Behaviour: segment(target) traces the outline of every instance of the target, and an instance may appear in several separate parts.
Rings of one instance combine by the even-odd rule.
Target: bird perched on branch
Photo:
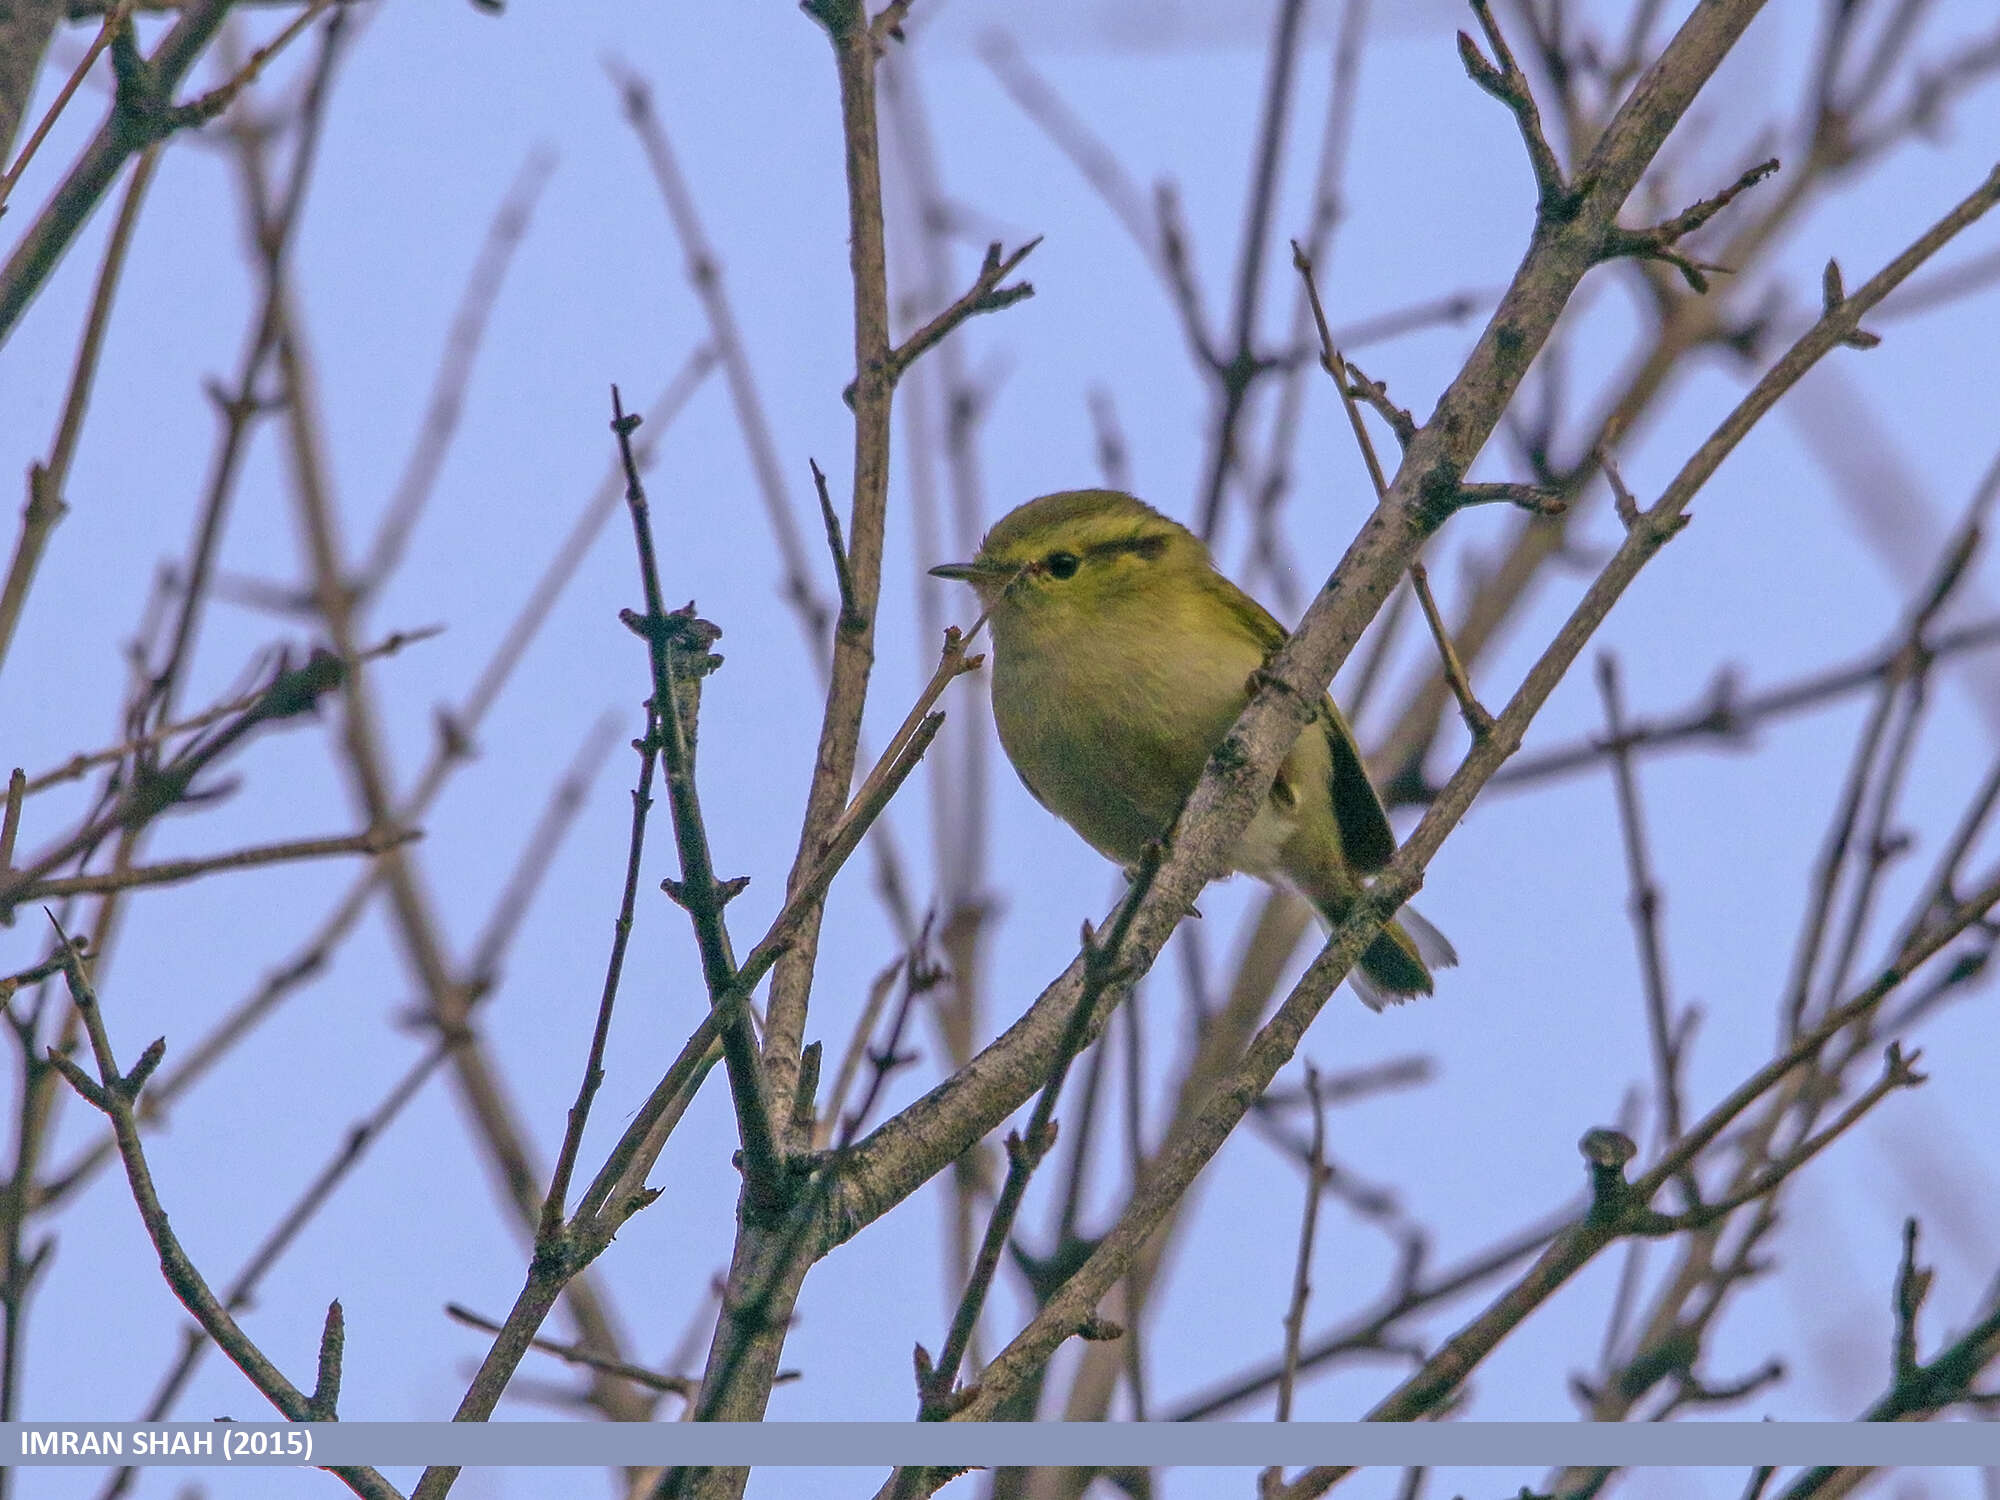
[[[993,642],[992,706],[1003,747],[1030,793],[1105,856],[1129,868],[1149,841],[1163,837],[1213,752],[1250,700],[1253,676],[1287,638],[1278,621],[1216,569],[1205,546],[1191,531],[1120,491],[1093,489],[1044,495],[1015,509],[988,532],[974,560],[932,568],[932,575],[971,583],[989,613]],[[1231,868],[1295,889],[1332,925],[1344,920],[1367,877],[1395,853],[1395,837],[1344,719],[1329,696],[1299,736],[1231,857]],[[1367,947],[1349,980],[1372,1009],[1433,991],[1432,969],[1457,962],[1449,941],[1407,906]]]

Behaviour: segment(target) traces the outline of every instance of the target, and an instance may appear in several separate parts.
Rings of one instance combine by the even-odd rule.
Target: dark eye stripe
[[[1087,549],[1090,556],[1097,558],[1104,558],[1126,553],[1135,554],[1149,561],[1157,560],[1167,547],[1167,538],[1157,534],[1144,534],[1097,543]]]

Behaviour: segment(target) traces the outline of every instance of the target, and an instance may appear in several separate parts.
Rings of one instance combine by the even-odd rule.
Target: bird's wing
[[[1319,724],[1329,743],[1332,767],[1330,790],[1345,859],[1352,869],[1367,874],[1385,866],[1397,850],[1395,837],[1381,800],[1368,776],[1352,733],[1330,696],[1325,699]],[[1220,574],[1214,577],[1236,623],[1257,642],[1266,659],[1286,641],[1288,633],[1260,604]]]
[[[1343,855],[1350,868],[1363,873],[1374,872],[1388,863],[1396,851],[1396,840],[1383,805],[1367,773],[1349,727],[1330,696],[1325,700],[1321,716],[1332,752],[1331,790],[1335,813],[1340,832]]]

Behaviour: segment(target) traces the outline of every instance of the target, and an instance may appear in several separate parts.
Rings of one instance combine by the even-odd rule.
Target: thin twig
[[[113,34],[112,56],[119,83],[112,109],[41,213],[22,236],[0,270],[0,344],[4,344],[25,308],[56,268],[130,155],[153,145],[177,130],[200,124],[202,116],[173,104],[172,93],[217,33],[230,11],[232,0],[189,0],[150,56],[140,56],[127,28]]]
[[[13,869],[12,860],[15,851],[27,782],[24,771],[16,766],[9,775],[4,807],[4,812],[0,812],[0,883],[4,883]]]
[[[1660,892],[1652,870],[1646,830],[1629,746],[1613,753],[1612,766],[1630,885],[1630,910],[1640,954],[1662,1144],[1671,1144],[1681,1133],[1680,1057],[1676,1041],[1680,1023],[1675,1014],[1668,985],[1660,923]],[[1620,741],[1625,732],[1624,708],[1616,659],[1607,652],[1598,659],[1598,678],[1610,740]],[[1691,1176],[1683,1181],[1690,1205],[1699,1197]]]
[[[709,326],[709,344],[720,364],[785,574],[784,594],[797,610],[816,665],[823,659],[825,634],[834,616],[814,585],[809,557],[792,510],[778,451],[723,280],[722,264],[707,239],[695,202],[653,103],[650,84],[627,65],[607,59],[607,69],[658,184],[686,262],[687,273]]]
[[[1016,104],[1043,129],[1106,203],[1134,241],[1158,269],[1161,264],[1161,247],[1151,206],[1145,193],[1132,181],[1114,155],[1031,67],[1011,34],[996,28],[983,32],[977,43],[978,54]]]
[[[30,465],[28,480],[29,494],[18,539],[4,584],[0,584],[0,668],[4,664],[37,570],[52,532],[68,511],[65,489],[92,391],[113,304],[140,211],[159,163],[158,147],[142,153],[123,198],[100,267],[62,411],[47,461]]]
[[[77,754],[55,766],[26,779],[25,795],[33,795],[58,785],[77,780],[99,765],[114,764],[144,751],[155,750],[169,740],[193,733],[252,708],[272,689],[268,683],[245,693],[233,695],[197,714],[126,739],[110,747]],[[387,658],[408,646],[432,639],[444,632],[441,624],[412,630],[393,632],[378,644],[361,653],[359,660],[364,662]]]
[[[251,846],[219,855],[117,869],[97,874],[42,878],[0,888],[0,911],[29,901],[78,895],[98,895],[137,887],[179,883],[219,872],[352,854],[375,856],[422,837],[419,830],[371,829],[355,834]]]
[[[1325,1158],[1325,1104],[1321,1094],[1319,1073],[1309,1061],[1304,1066],[1305,1089],[1311,1103],[1312,1135],[1306,1166],[1307,1182],[1290,1303],[1284,1321],[1284,1345],[1275,1420],[1286,1423],[1291,1418],[1305,1313],[1311,1287],[1310,1272],[1320,1201],[1327,1177]]]
[[[553,153],[546,148],[532,149],[501,203],[479,251],[447,333],[445,346],[416,440],[357,573],[357,588],[365,597],[378,594],[399,563],[445,463],[463,409],[464,397],[483,338],[514,254],[525,237],[530,218],[556,163]]]
[[[745,1188],[754,1212],[774,1212],[784,1190],[778,1140],[743,990],[739,986],[722,908],[742,884],[716,879],[695,785],[693,739],[696,726],[685,717],[711,658],[705,654],[715,630],[687,614],[670,617],[665,609],[653,543],[650,510],[630,440],[638,419],[628,417],[613,386],[613,428],[626,474],[626,498],[633,524],[646,608],[638,629],[649,645],[654,709],[682,874],[670,888],[694,925],[712,1007],[716,1008],[742,1147]],[[601,1009],[600,1025],[609,1024]]]
[[[840,522],[829,495],[826,477],[815,460],[809,458],[809,466],[812,473],[828,544],[835,570],[840,602],[839,627],[844,631],[858,630],[866,625],[866,618],[861,613],[855,599],[853,581],[841,532]]]
[[[687,1377],[665,1374],[625,1361],[608,1358],[570,1343],[537,1336],[529,1341],[530,1347],[556,1356],[566,1362],[610,1374],[650,1390],[691,1400],[698,1388],[698,1382]],[[503,1332],[503,1326],[455,1302],[445,1304],[444,1312],[454,1320],[482,1332],[497,1334]]]
[[[622,501],[623,473],[615,458],[609,476],[575,521],[462,701],[440,714],[440,728],[431,757],[396,810],[396,821],[405,825],[422,816],[454,770],[465,765],[473,738],[607,519]],[[192,1087],[213,1065],[305,982],[325,972],[336,949],[360,918],[380,879],[380,866],[372,866],[346,892],[311,936],[202,1038],[142,1096],[139,1108],[142,1127],[164,1118],[165,1105]],[[713,357],[699,347],[646,413],[649,427],[634,449],[642,469],[650,467],[660,438],[712,367]],[[113,1152],[108,1142],[89,1149],[43,1185],[41,1202],[50,1204],[86,1181]],[[201,715],[184,726],[171,726],[157,733],[170,735],[175,727],[201,727],[210,721]],[[224,705],[225,712],[237,712],[255,699]]]
[[[1239,245],[1233,294],[1229,352],[1207,366],[1216,390],[1202,487],[1195,512],[1199,536],[1214,541],[1229,478],[1240,466],[1240,426],[1254,382],[1272,368],[1256,348],[1264,263],[1270,244],[1278,174],[1289,119],[1291,90],[1299,49],[1300,31],[1306,8],[1304,0],[1278,0],[1267,57],[1266,76]]]
[[[892,388],[915,362],[971,317],[1003,309],[1034,294],[1032,283],[1002,284],[1042,241],[1038,235],[1008,254],[997,240],[989,245],[981,267],[970,287],[961,296],[888,352],[880,376]],[[856,387],[853,383],[842,394],[852,406]]]
[[[1779,161],[1772,157],[1745,171],[1736,181],[1712,197],[1700,200],[1679,214],[1643,231],[1614,228],[1600,254],[1603,259],[1626,257],[1665,262],[1678,270],[1691,290],[1702,295],[1710,289],[1706,274],[1728,268],[1697,262],[1675,248],[1679,240],[1701,228],[1742,193],[1779,170]]]
[[[1444,673],[1471,736],[1476,741],[1491,733],[1494,725],[1493,716],[1478,701],[1471,688],[1466,671],[1429,587],[1427,570],[1421,560],[1410,563],[1409,576],[1440,658]]]
[[[267,179],[262,140],[247,124],[239,124],[230,137],[237,149],[262,284],[248,340],[231,387],[211,387],[209,393],[222,415],[223,425],[181,575],[180,604],[161,665],[152,672],[148,692],[130,727],[171,720],[192,657],[233,495],[246,459],[254,421],[269,408],[260,398],[260,387],[278,351],[280,327],[285,317],[283,279],[323,134],[333,71],[341,56],[346,9],[336,10],[322,34],[321,48],[297,114],[291,169],[281,193],[274,194]]]
[[[1519,756],[1494,778],[1493,786],[1514,788],[1566,775],[1625,750],[1657,750],[1702,744],[1735,747],[1748,744],[1756,726],[1830,703],[1879,681],[1899,667],[1905,639],[1899,628],[1896,640],[1846,665],[1807,674],[1794,681],[1752,693],[1743,691],[1730,670],[1721,670],[1708,690],[1687,708],[1660,717],[1631,719],[1620,737],[1598,736]],[[2000,619],[1977,621],[1939,634],[1929,645],[1933,659],[1943,659],[2000,644]]]
[[[779,961],[809,910],[815,907],[846,860],[931,743],[944,716],[930,710],[951,680],[984,664],[984,655],[966,655],[965,646],[978,625],[970,633],[948,628],[938,667],[856,793],[835,820],[820,849],[818,861],[802,880],[793,883],[784,906],[738,969],[736,984],[745,994]]]
[[[637,784],[633,791],[627,865],[598,1011],[582,1079],[575,1102],[570,1107],[538,1228],[538,1241],[550,1242],[562,1228],[570,1182],[591,1105],[605,1075],[602,1064],[626,950],[634,920],[647,816],[652,804],[651,787],[661,743],[660,706],[649,704],[646,732],[634,745],[640,760]]]
[[[823,1150],[834,1144],[835,1132],[842,1129],[847,1113],[847,1101],[864,1060],[870,1061],[878,1070],[886,1064],[900,1065],[915,1058],[897,1051],[894,1044],[899,1029],[892,1027],[891,1042],[879,1050],[868,1045],[891,992],[897,988],[897,975],[905,973],[909,955],[901,953],[875,974],[838,1065],[819,1120],[813,1144],[815,1150]]]
[[[1147,845],[1125,896],[1102,939],[1085,924],[1083,948],[1084,982],[1050,1072],[1042,1087],[1025,1133],[1010,1133],[1007,1142],[1009,1172],[991,1212],[984,1240],[957,1306],[942,1352],[934,1363],[919,1345],[917,1372],[921,1420],[941,1420],[964,1408],[975,1393],[957,1389],[957,1374],[1031,1176],[1056,1140],[1054,1113],[1067,1073],[1089,1030],[1098,1001],[1120,975],[1120,951],[1160,865],[1162,847],[1156,842]],[[1086,1338],[1111,1338],[1121,1333],[1087,1315],[1075,1327]]]
[[[233,1312],[249,1309],[265,1275],[315,1217],[344,1179],[359,1165],[369,1149],[420,1090],[443,1060],[449,1042],[433,1044],[395,1083],[372,1112],[349,1129],[340,1148],[305,1187],[240,1270],[223,1295],[223,1305]],[[165,1374],[139,1420],[149,1422],[166,1420],[212,1342],[204,1328],[187,1330],[181,1352],[172,1368]],[[101,1494],[100,1500],[111,1500],[127,1492],[140,1473],[135,1465],[117,1468]],[[332,1408],[321,1398],[316,1403],[331,1415]]]
[[[1447,1269],[1425,1275],[1420,1258],[1407,1257],[1394,1282],[1374,1306],[1355,1315],[1330,1332],[1303,1343],[1299,1360],[1300,1371],[1322,1368],[1346,1358],[1397,1355],[1420,1363],[1424,1350],[1412,1341],[1395,1339],[1396,1326],[1419,1314],[1460,1297],[1503,1273],[1544,1246],[1576,1217],[1575,1211],[1567,1210],[1532,1224]],[[1281,1356],[1186,1401],[1167,1416],[1174,1421],[1202,1420],[1234,1408],[1274,1387],[1284,1372]]]
[[[300,36],[323,14],[335,5],[346,5],[350,0],[311,0],[269,41],[255,51],[220,85],[204,93],[180,108],[197,120],[213,119],[225,112],[241,93],[255,83],[268,63]]]
[[[1304,240],[1306,257],[1316,265],[1325,264],[1343,210],[1342,181],[1347,166],[1369,10],[1368,0],[1349,0],[1343,7],[1339,29],[1332,51],[1327,107],[1315,176],[1311,214]],[[1265,570],[1281,603],[1290,610],[1295,604],[1299,585],[1279,535],[1279,512],[1292,487],[1292,466],[1305,403],[1307,360],[1295,357],[1278,374],[1279,387],[1259,478],[1252,493],[1254,505],[1253,561]],[[1311,330],[1311,315],[1303,285],[1295,292],[1287,338],[1288,348],[1305,350]]]
[[[862,1049],[872,1066],[868,1087],[851,1113],[840,1114],[846,1088],[838,1085],[829,1099],[827,1126],[839,1130],[833,1141],[837,1150],[851,1144],[867,1121],[886,1082],[895,1071],[916,1060],[917,1053],[903,1051],[903,1038],[915,1002],[947,977],[947,970],[926,957],[930,934],[930,919],[928,915],[918,940],[897,968],[903,975],[897,1008],[881,1047]],[[857,1030],[857,1038],[865,1043],[866,1035]]]
[[[4,206],[18,182],[57,120],[116,33],[125,28],[134,8],[134,0],[116,0],[105,11],[98,33],[61,87],[10,167],[0,177],[0,206]]]
[[[334,1412],[319,1410],[314,1400],[287,1380],[236,1322],[227,1306],[217,1298],[185,1253],[157,1196],[138,1130],[133,1104],[164,1053],[164,1040],[153,1043],[129,1073],[119,1072],[94,990],[68,938],[58,926],[57,933],[68,955],[64,971],[70,994],[90,1042],[99,1075],[94,1081],[66,1055],[52,1050],[49,1059],[84,1099],[105,1114],[117,1139],[133,1198],[159,1258],[162,1272],[174,1294],[258,1390],[291,1421],[333,1420]],[[364,1467],[344,1467],[331,1470],[357,1494],[373,1500],[400,1500],[399,1492],[375,1471]]]
[[[1529,84],[1491,13],[1490,0],[1469,0],[1496,62],[1488,62],[1467,32],[1458,32],[1458,46],[1462,63],[1474,83],[1507,106],[1515,116],[1537,186],[1538,212],[1543,218],[1561,218],[1574,209],[1574,196],[1543,130],[1539,111]]]

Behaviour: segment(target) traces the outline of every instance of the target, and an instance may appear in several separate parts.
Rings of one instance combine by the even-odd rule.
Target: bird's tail
[[[1439,930],[1412,908],[1406,906],[1378,933],[1347,978],[1358,996],[1373,1011],[1433,992],[1432,970],[1455,965],[1459,959],[1451,943]],[[1322,907],[1322,915],[1334,925],[1347,915],[1345,909],[1337,913]]]

